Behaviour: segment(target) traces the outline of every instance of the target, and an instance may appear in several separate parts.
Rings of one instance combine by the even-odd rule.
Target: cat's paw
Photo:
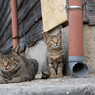
[[[48,77],[53,78],[57,78],[57,75],[51,75]]]
[[[41,79],[45,79],[49,78],[49,76],[44,74],[43,74],[41,78]]]
[[[63,76],[62,72],[61,74],[60,72],[57,76],[57,78],[62,78]]]
[[[22,78],[21,77],[17,77],[15,78],[10,79],[12,80],[7,80],[7,83],[18,83],[22,82]]]
[[[50,73],[51,73],[49,77],[52,78],[57,78],[57,76],[54,68],[50,68]]]

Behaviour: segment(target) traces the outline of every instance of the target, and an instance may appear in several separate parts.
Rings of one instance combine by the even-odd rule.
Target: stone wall
[[[85,63],[87,64],[89,71],[90,75],[91,73],[95,74],[95,26],[84,25],[83,34],[83,46],[84,50],[83,54],[84,54]],[[64,38],[64,43],[62,44],[66,47],[65,50],[65,55],[66,57],[64,58],[67,58],[68,48],[68,38],[67,40],[68,36],[68,33],[69,27],[67,27],[63,29],[64,35],[62,36],[64,36],[63,40]]]

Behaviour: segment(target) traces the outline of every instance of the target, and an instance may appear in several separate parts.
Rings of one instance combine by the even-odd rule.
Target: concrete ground
[[[17,83],[9,84],[0,84],[0,95],[95,95],[95,77],[91,78],[72,78],[68,76],[69,77],[65,77],[57,79],[48,79],[46,80],[36,79],[32,81],[28,82]]]

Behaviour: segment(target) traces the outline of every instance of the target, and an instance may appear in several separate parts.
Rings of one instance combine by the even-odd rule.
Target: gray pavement
[[[28,82],[17,83],[9,84],[0,84],[0,95],[95,95],[95,79],[93,78],[77,78],[63,77],[65,78],[54,79],[50,79],[46,80],[36,79],[32,81]]]

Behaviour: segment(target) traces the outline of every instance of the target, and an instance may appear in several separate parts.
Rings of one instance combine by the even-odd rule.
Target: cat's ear
[[[60,37],[61,37],[62,33],[61,28],[59,27],[57,35]]]
[[[19,55],[20,53],[20,49],[19,51],[20,47],[18,44],[13,50],[13,52],[14,52]]]
[[[49,37],[48,33],[44,32],[43,36],[44,38],[44,40],[47,44],[47,40]]]

